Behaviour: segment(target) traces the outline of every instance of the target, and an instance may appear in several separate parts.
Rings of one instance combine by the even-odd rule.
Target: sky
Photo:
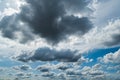
[[[0,0],[0,79],[5,80],[9,79],[10,80],[120,80],[120,14],[119,6],[120,0]]]

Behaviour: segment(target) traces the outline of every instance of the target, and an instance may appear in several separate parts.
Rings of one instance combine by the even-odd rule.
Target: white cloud
[[[12,68],[15,70],[20,70],[23,71],[21,70],[26,71],[32,69],[29,65],[23,65],[19,66],[13,66]]]
[[[2,15],[7,16],[9,16],[13,14],[18,12],[18,11],[12,8],[6,8],[6,10],[5,8],[2,14]]]
[[[15,13],[18,13],[20,11],[19,7],[23,4],[25,4],[20,0],[15,1],[17,0],[8,0],[10,1],[6,0],[2,0],[0,3],[1,4],[0,11],[0,15],[1,13],[0,17],[0,21],[4,16],[9,16]]]
[[[100,26],[107,25],[105,24],[111,20],[111,19],[116,20],[114,19],[120,18],[120,14],[118,13],[120,13],[119,9],[119,5],[120,1],[118,0],[93,0],[94,2],[93,3],[93,7],[95,10],[93,17],[94,16],[95,17],[94,22],[96,25],[100,27]]]
[[[114,63],[112,64],[116,63],[120,63],[120,49],[114,53],[109,53],[104,56],[102,61],[104,61],[106,63]]]
[[[120,19],[116,19],[118,20],[110,21],[106,26],[102,27],[96,27],[94,28],[83,36],[70,36],[68,40],[60,43],[57,47],[55,46],[57,49],[66,49],[64,48],[74,50],[79,50],[80,53],[83,53],[96,48],[104,48],[115,47],[120,45],[119,36],[120,34]],[[117,36],[119,37],[115,37],[116,36]]]
[[[55,66],[49,63],[50,64],[41,65],[36,68],[37,71],[45,72],[49,72],[50,70],[55,69]]]
[[[41,76],[51,78],[52,77],[54,77],[54,73],[52,72],[44,72],[46,73],[42,73]],[[53,78],[53,79],[54,79],[55,78]]]
[[[84,36],[85,38],[85,39],[89,45],[94,45],[91,47],[95,48],[93,47],[100,47],[98,48],[102,47],[100,48],[105,47],[106,47],[108,46],[104,43],[109,42],[113,43],[111,42],[113,41],[114,43],[113,36],[118,35],[120,34],[120,22],[119,24],[120,20],[119,18],[118,20],[112,21],[109,22],[107,26],[100,28],[99,27],[92,29],[94,30]],[[114,44],[109,47],[112,47],[120,44]]]

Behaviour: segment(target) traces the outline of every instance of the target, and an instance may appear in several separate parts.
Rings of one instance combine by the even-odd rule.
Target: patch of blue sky
[[[82,63],[81,66],[92,66],[96,64],[96,63],[100,63],[97,59],[100,57],[102,57],[107,54],[112,52],[113,53],[120,49],[120,45],[119,47],[110,48],[96,49],[93,50],[88,52],[89,53],[87,53],[82,56],[85,56],[85,58],[93,59],[93,61],[86,63]],[[112,63],[112,65],[113,65],[113,64]]]
[[[18,65],[16,66],[22,65],[22,63],[17,61],[13,61],[12,59],[8,58],[0,58],[1,59],[0,63],[0,67],[10,67],[15,66]]]
[[[91,59],[95,59],[93,60],[96,61],[98,57],[102,57],[107,54],[112,52],[113,53],[120,49],[120,45],[119,47],[109,48],[97,49],[95,49],[91,51],[84,55],[87,57]]]

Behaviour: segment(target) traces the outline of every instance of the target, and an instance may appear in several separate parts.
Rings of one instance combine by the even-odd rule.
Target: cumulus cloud
[[[19,72],[15,75],[19,77],[23,77],[25,74],[26,73],[20,72]]]
[[[82,74],[79,70],[69,69],[67,71],[66,69],[66,74],[72,76],[73,75],[77,75],[82,76]]]
[[[60,43],[56,48],[61,49],[65,49],[65,48],[73,50],[77,50],[81,53],[84,53],[94,49],[105,48],[107,48],[116,47],[120,45],[119,35],[120,33],[120,25],[119,27],[120,23],[119,24],[120,20],[120,19],[116,19],[118,20],[109,21],[106,26],[99,27],[97,26],[89,31],[89,32],[84,35],[85,36],[80,37],[74,36],[70,36],[68,40],[63,42],[64,43]]]
[[[13,69],[17,70],[21,70],[26,71],[31,69],[32,68],[28,65],[23,65],[21,66],[14,66]]]
[[[22,43],[24,43],[30,40],[32,40],[34,35],[30,32],[30,29],[26,26],[25,28],[19,20],[18,22],[18,19],[17,14],[12,14],[14,15],[6,16],[0,21],[0,28],[2,35],[3,36],[14,40],[18,41]]]
[[[103,70],[96,67],[96,70],[94,66],[98,65],[96,64],[91,67],[89,66],[84,66],[81,71],[81,73],[84,78],[83,80],[85,79],[86,80],[90,80],[88,79],[93,80],[105,80],[110,78],[105,76],[108,74]]]
[[[114,53],[109,53],[104,56],[102,60],[103,61],[106,63],[114,63],[112,64],[118,63],[119,65],[120,61],[120,49]]]
[[[73,4],[73,8],[74,7],[77,8],[79,7],[74,5],[77,4],[81,5],[80,4],[84,7],[86,7],[87,2],[83,1],[83,0],[81,1],[75,0],[74,3],[73,3],[70,1],[65,0],[57,1],[53,0],[50,2],[46,0],[45,2],[44,0],[38,1],[39,0],[33,1],[29,1],[27,0],[28,6],[24,6],[22,7],[22,11],[20,15],[21,20],[28,24],[31,28],[32,28],[33,32],[34,33],[41,36],[42,37],[47,39],[47,41],[49,41],[53,43],[54,43],[58,42],[66,37],[66,35],[69,35],[75,33],[81,33],[83,34],[87,32],[92,26],[92,25],[88,18],[86,17],[81,18],[77,17],[74,16],[74,14],[70,15],[65,15],[68,13],[64,10],[69,8],[63,7],[65,3],[66,4]],[[32,13],[27,15],[26,14],[26,13]]]
[[[80,53],[79,55],[77,51],[66,50],[60,51],[54,49],[46,48],[48,47],[44,48],[39,48],[34,51],[29,53],[30,52],[24,52],[21,54],[15,57],[17,60],[25,62],[30,61],[39,61],[37,60],[44,61],[55,61],[70,62],[75,62],[81,57]]]
[[[53,65],[41,65],[39,66],[38,66],[36,70],[43,72],[49,72],[52,68],[51,66]],[[54,65],[53,67],[54,70]]]
[[[103,75],[105,73],[103,71],[99,71],[95,70],[97,71],[92,71],[88,73],[93,76],[98,75]]]
[[[78,50],[82,53],[84,53],[84,52],[95,48],[119,46],[119,34],[120,30],[119,23],[120,20],[119,19],[112,21],[109,22],[108,25],[101,27],[96,26],[93,30],[92,25],[92,24],[90,20],[84,13],[88,13],[90,9],[88,6],[90,2],[90,1],[79,0],[71,1],[66,0],[56,1],[52,0],[51,3],[51,4],[55,4],[54,6],[50,5],[49,1],[45,1],[41,0],[40,3],[36,0],[37,1],[31,1],[25,0],[26,4],[22,5],[21,8],[21,12],[13,15],[4,17],[1,21],[0,24],[0,29],[3,36],[9,38],[16,40],[22,43],[25,43],[35,39],[41,38],[45,39],[50,43],[54,44],[55,43],[62,42],[55,48],[60,48],[65,49],[63,48],[74,49]],[[47,19],[47,18],[52,15],[54,14],[53,18],[51,18]],[[67,38],[66,37],[69,39],[66,41],[61,41]],[[77,17],[76,15],[77,11],[79,12],[79,13]],[[41,43],[41,40],[37,42],[38,44]],[[40,9],[37,8],[41,5]],[[55,6],[57,7],[55,8],[51,8]],[[44,45],[44,42],[42,42],[42,45]],[[81,16],[80,18],[79,16],[80,14]],[[36,46],[37,45],[33,46],[36,47]],[[82,4],[80,5],[77,4]],[[25,13],[30,13],[28,14]],[[39,14],[40,12],[40,16]]]
[[[101,60],[103,62],[96,61],[98,62],[94,64],[90,64],[93,60],[85,57],[81,54],[86,52],[94,48],[115,47],[120,45],[120,19],[114,20],[112,22],[112,20],[107,23],[106,20],[104,21],[103,17],[107,15],[109,13],[102,15],[98,15],[101,14],[97,9],[96,13],[100,13],[96,16],[98,20],[99,19],[100,19],[106,23],[106,26],[102,25],[97,26],[95,25],[99,23],[96,20],[94,29],[91,21],[90,18],[92,14],[92,10],[88,7],[90,2],[89,0],[49,0],[51,1],[45,0],[24,0],[25,4],[20,7],[21,10],[18,14],[13,8],[11,11],[10,7],[10,13],[8,14],[9,10],[8,9],[4,10],[4,14],[5,16],[1,18],[0,27],[0,31],[2,35],[2,36],[15,40],[17,40],[22,43],[25,43],[31,40],[33,40],[37,38],[40,38],[40,40],[34,43],[40,46],[38,47],[42,46],[41,48],[36,48],[36,46],[31,46],[37,49],[36,50],[30,51],[22,51],[21,54],[15,53],[17,54],[14,58],[19,61],[26,62],[32,61],[32,63],[27,63],[33,66],[39,65],[33,62],[36,61],[41,64],[36,68],[31,70],[31,67],[27,65],[17,66],[13,67],[13,71],[17,72],[19,70],[26,73],[21,73],[16,74],[15,76],[24,79],[30,76],[30,77],[36,77],[38,79],[44,79],[39,77],[43,76],[41,77],[47,77],[47,79],[66,80],[100,80],[115,80],[120,79],[117,75],[120,73],[119,68],[120,70],[120,67],[119,62],[120,64],[119,56],[120,50],[114,53],[109,53],[102,57]],[[41,37],[43,38],[50,43],[54,44],[59,43],[58,45],[54,46],[48,46],[47,43],[42,42]],[[4,39],[0,38],[0,44],[3,44],[8,47],[7,40],[4,44]],[[110,10],[110,17],[108,16],[104,18],[107,19],[113,17],[113,14],[111,17],[111,11],[114,12],[114,11]],[[113,0],[108,0],[110,1],[107,1],[109,6]],[[0,70],[1,73],[5,72],[4,71],[8,72],[10,71],[4,70]],[[105,4],[101,5],[101,7],[104,7],[107,3],[106,3],[102,0]],[[42,65],[41,62],[44,63],[48,62],[49,64]],[[29,75],[27,72],[30,72],[28,71],[33,72],[33,73]],[[13,44],[14,43],[8,42],[9,44]],[[65,41],[63,40],[67,38],[69,38]],[[15,50],[17,48],[11,47]],[[106,7],[105,9],[101,9],[103,10],[106,11]],[[115,10],[115,13],[119,13],[118,12]],[[4,46],[0,46],[1,49]],[[49,47],[43,47],[43,46],[47,46],[46,45]],[[13,10],[13,13],[11,13],[12,10]],[[115,4],[117,3],[118,6],[118,4],[116,1]],[[24,47],[22,46],[22,48],[26,48]],[[1,53],[3,54],[3,50]],[[28,78],[31,79],[33,78]]]
[[[3,36],[13,39],[14,38],[18,38],[15,36],[15,32],[18,32],[18,30],[15,30],[19,28],[20,33],[22,28],[23,37],[22,35],[24,42],[25,41],[29,40],[33,38],[35,38],[30,34],[32,33],[46,39],[49,42],[54,43],[52,44],[57,43],[66,38],[66,36],[72,35],[75,34],[80,34],[82,35],[86,33],[92,28],[92,24],[88,17],[87,16],[81,17],[75,16],[74,10],[84,13],[84,9],[86,11],[85,13],[90,10],[91,9],[86,6],[89,4],[89,1],[83,1],[85,0],[78,1],[80,0],[75,0],[74,2],[71,0],[72,1],[64,0],[57,1],[55,0],[50,1],[44,0],[38,0],[34,1],[30,0],[25,0],[26,4],[22,6],[21,7],[21,12],[17,14],[15,18],[13,17],[15,16],[7,16],[7,18],[6,20],[2,19],[0,27],[2,27],[2,30]],[[23,24],[24,28],[21,27],[19,21],[21,21],[24,25]],[[26,29],[25,27],[29,27],[31,29],[24,30]],[[11,19],[14,18],[14,21],[11,22]],[[67,11],[71,11],[69,10],[71,9],[72,12],[71,13]],[[6,21],[6,24],[2,23]],[[72,5],[71,8],[68,6]],[[27,39],[24,40],[24,38],[25,38]],[[5,27],[5,28],[3,27],[4,25]],[[28,36],[30,37],[27,37]]]
[[[50,78],[53,77],[54,77],[54,73],[50,72],[44,72],[46,73],[42,73],[41,76]]]
[[[120,70],[120,57],[119,59],[120,48],[119,50],[113,53],[108,53],[102,57],[99,57],[98,60],[99,64],[94,65],[92,68],[94,68],[94,70],[98,69],[96,70],[102,70],[104,72],[105,78],[110,80],[114,79],[117,80],[118,79],[119,80],[120,78],[120,77],[117,76],[120,74],[116,73]]]
[[[56,68],[60,70],[64,70],[63,71],[68,69],[72,67],[71,66],[67,64],[63,63],[58,63],[60,64],[56,65]]]
[[[85,44],[92,47],[93,48],[94,47],[99,48],[108,47],[106,48],[118,46],[120,45],[119,43],[120,43],[119,37],[120,33],[120,28],[119,24],[120,26],[119,20],[120,22],[120,19],[116,19],[118,20],[114,20],[109,22],[108,23],[106,26],[102,27],[101,28],[97,27],[93,29],[88,33],[84,35],[84,40]]]

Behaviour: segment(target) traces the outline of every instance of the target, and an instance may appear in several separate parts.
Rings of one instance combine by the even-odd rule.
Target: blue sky
[[[102,57],[108,53],[112,52],[113,53],[117,51],[117,49],[118,51],[120,47],[116,47],[112,48],[100,49],[93,50],[89,52],[88,53],[87,55],[89,58],[96,59],[99,57]]]
[[[119,6],[120,0],[16,0],[0,0],[0,79],[4,80],[8,79],[13,80],[19,80],[17,79],[24,80],[120,80],[120,13]]]

